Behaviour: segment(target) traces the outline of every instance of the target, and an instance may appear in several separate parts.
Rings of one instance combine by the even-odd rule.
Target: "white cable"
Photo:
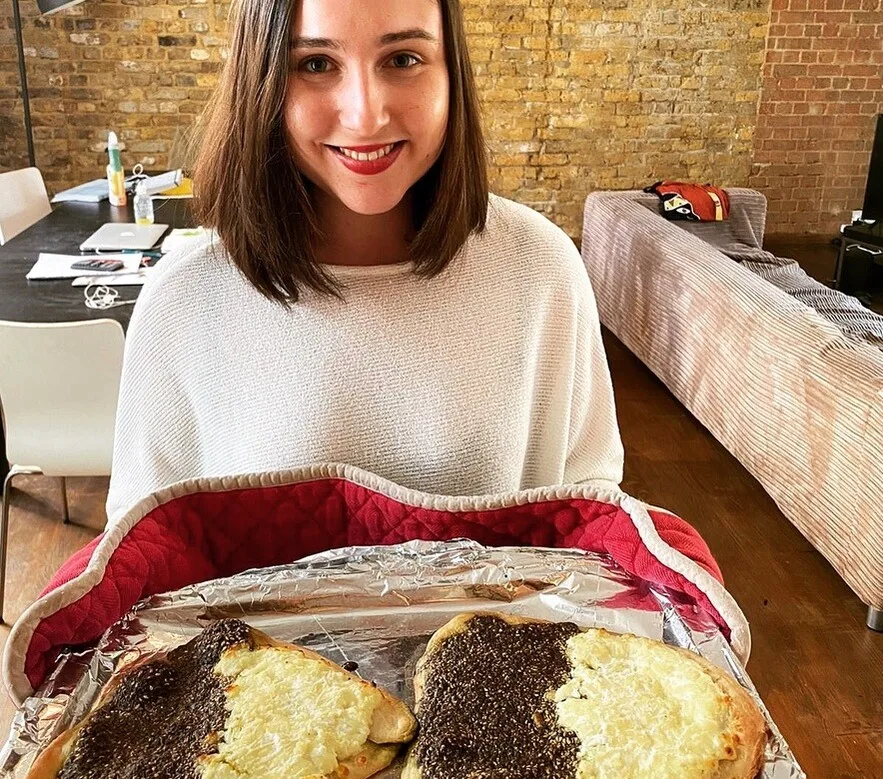
[[[108,286],[99,281],[90,281],[84,290],[85,302],[85,306],[90,309],[97,310],[104,310],[115,307],[129,305],[134,305],[136,301],[122,301],[118,300],[119,294],[118,290]]]

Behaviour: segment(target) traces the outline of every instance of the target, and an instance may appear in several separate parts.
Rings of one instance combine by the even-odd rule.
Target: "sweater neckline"
[[[401,275],[411,272],[415,266],[412,260],[403,262],[363,266],[355,265],[340,265],[324,263],[320,264],[321,269],[330,275],[339,279],[382,278]]]

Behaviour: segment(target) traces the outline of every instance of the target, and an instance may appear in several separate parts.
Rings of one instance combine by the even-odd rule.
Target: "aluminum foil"
[[[39,750],[87,712],[116,667],[186,642],[214,619],[236,616],[276,638],[307,646],[338,663],[358,663],[357,673],[413,704],[412,681],[415,665],[432,633],[459,612],[492,610],[637,634],[694,651],[731,673],[749,692],[765,714],[768,730],[764,779],[806,779],[745,672],[709,615],[683,594],[664,591],[623,572],[607,557],[578,551],[528,548],[487,548],[466,539],[452,542],[415,542],[386,547],[354,547],[326,552],[289,565],[249,571],[229,578],[210,581],[144,600],[105,633],[94,650],[65,653],[42,688],[16,715],[8,740],[0,753],[0,777],[22,779]],[[396,763],[377,777],[398,779],[401,767]]]

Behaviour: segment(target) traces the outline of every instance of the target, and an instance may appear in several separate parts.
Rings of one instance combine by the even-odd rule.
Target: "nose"
[[[363,69],[353,69],[347,74],[342,83],[339,98],[339,113],[341,125],[349,131],[359,140],[371,140],[376,138],[384,127],[389,123],[388,100],[384,86],[374,73]]]

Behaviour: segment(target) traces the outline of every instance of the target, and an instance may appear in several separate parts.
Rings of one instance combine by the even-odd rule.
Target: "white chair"
[[[111,470],[114,427],[123,357],[124,335],[121,325],[113,319],[101,320],[55,324],[31,324],[0,321],[0,401],[4,415],[7,456],[11,469],[4,482],[0,520],[0,624],[5,587],[10,489],[13,479],[23,473],[61,477],[64,522],[69,520],[64,476],[108,476]]]
[[[40,171],[35,166],[0,174],[0,246],[51,212],[51,208],[46,188]]]

